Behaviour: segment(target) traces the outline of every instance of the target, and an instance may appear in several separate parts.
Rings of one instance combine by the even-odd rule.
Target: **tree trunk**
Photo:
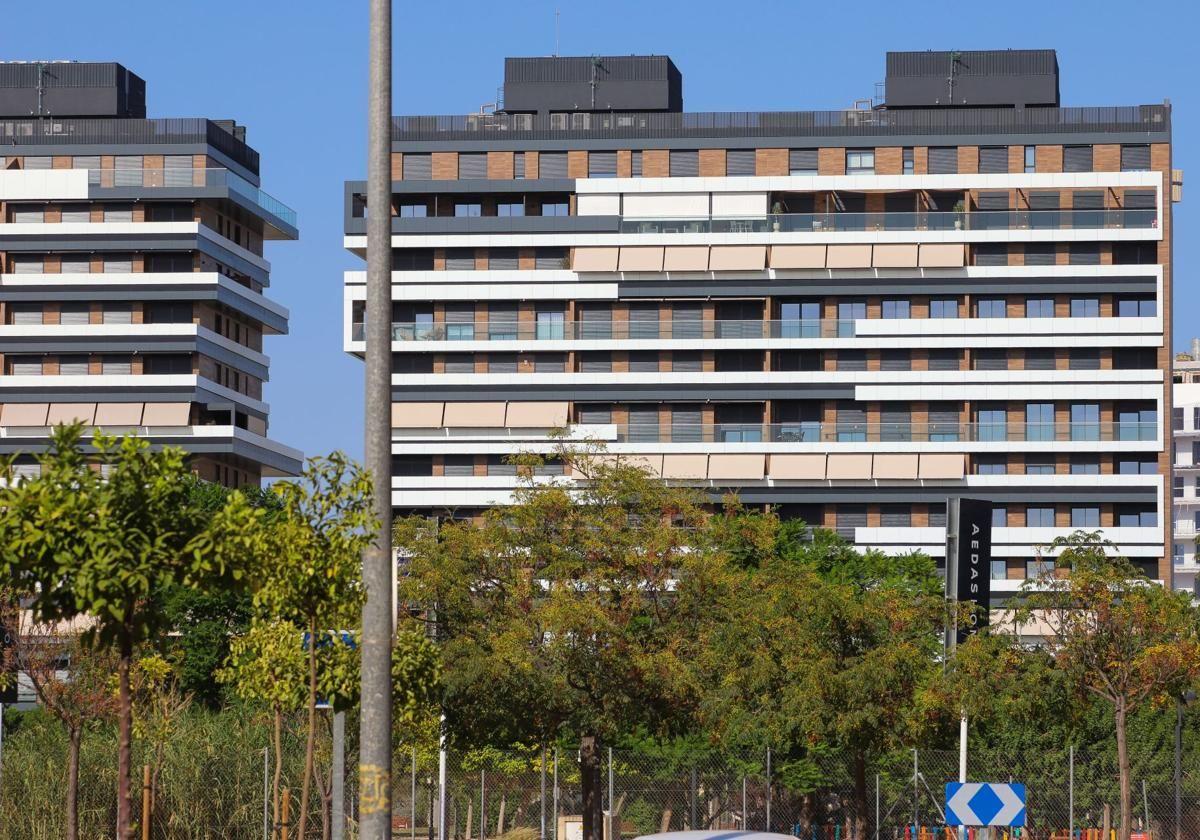
[[[300,807],[297,835],[298,840],[304,840],[305,836],[311,783],[313,774],[316,722],[316,701],[317,681],[316,658],[316,620],[310,622],[308,647],[309,681],[307,705],[308,717],[305,752],[305,757],[302,781]]]
[[[851,815],[849,832],[851,840],[866,840],[867,834],[867,815],[868,811],[867,796],[866,763],[865,755],[859,750],[854,756],[854,807]]]
[[[581,738],[580,756],[581,791],[582,795],[582,840],[605,840],[602,836],[603,818],[601,776],[602,767],[600,746],[596,736],[591,735]]]
[[[280,804],[282,772],[282,737],[283,715],[281,709],[277,708],[274,711],[273,731],[274,761],[272,788],[272,829],[271,834],[272,838],[276,837],[281,823]]]
[[[121,840],[131,840],[133,828],[132,823],[131,776],[132,757],[131,753],[132,709],[130,674],[132,659],[132,643],[124,639],[120,645],[120,656],[118,664],[118,687],[119,708],[118,717],[118,774],[117,837]]]
[[[80,727],[68,727],[68,752],[66,802],[66,840],[78,840],[78,792],[79,762],[81,738],[82,733]]]
[[[1130,840],[1131,830],[1131,792],[1130,767],[1127,742],[1126,721],[1127,711],[1124,698],[1118,698],[1114,710],[1118,760],[1120,803],[1119,840]]]

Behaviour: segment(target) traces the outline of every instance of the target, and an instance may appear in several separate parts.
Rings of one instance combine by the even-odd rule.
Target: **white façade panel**
[[[624,216],[634,218],[664,218],[707,217],[709,213],[709,193],[666,193],[662,194],[624,194]]]
[[[611,215],[621,215],[619,194],[579,194],[577,198],[577,215],[582,216]]]
[[[717,217],[761,217],[767,213],[767,193],[721,193],[717,192],[712,194],[712,216]]]

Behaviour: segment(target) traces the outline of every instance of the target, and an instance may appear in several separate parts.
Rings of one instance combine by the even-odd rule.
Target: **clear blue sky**
[[[444,0],[418,3],[396,0],[394,113],[425,114],[466,113],[495,98],[505,55],[543,55],[554,51],[554,9],[561,9],[561,55],[665,53],[682,69],[686,110],[772,110],[841,108],[869,95],[883,76],[886,50],[1042,48],[1058,49],[1063,105],[1151,104],[1169,98],[1174,105],[1175,164],[1193,178],[1176,210],[1175,345],[1182,349],[1200,328],[1194,316],[1200,304],[1193,278],[1198,259],[1192,205],[1200,200],[1200,163],[1196,160],[1200,20],[1190,4],[1012,0],[1000,5],[861,1],[851,4],[769,0],[730,3],[711,0]],[[48,7],[37,3],[4,4],[0,59],[116,60],[147,79],[150,116],[234,117],[247,126],[249,142],[262,153],[263,187],[300,212],[301,241],[267,244],[273,268],[271,295],[292,309],[291,335],[266,342],[273,363],[265,397],[272,405],[272,435],[313,455],[339,447],[358,457],[362,450],[362,365],[341,352],[341,271],[362,265],[342,250],[342,182],[365,177],[366,0],[122,0],[69,0]]]

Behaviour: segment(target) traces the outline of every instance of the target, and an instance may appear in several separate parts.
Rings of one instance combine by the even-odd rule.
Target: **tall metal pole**
[[[540,771],[540,827],[539,840],[547,840],[547,825],[546,821],[547,817],[546,806],[546,771],[547,751],[544,745],[541,752]]]
[[[553,831],[554,840],[559,840],[558,834],[559,812],[559,786],[558,763],[558,747],[556,746],[554,750],[553,761]]]
[[[766,805],[765,810],[766,826],[765,831],[771,832],[771,806],[772,794],[771,761],[771,748],[768,746],[766,750]]]
[[[1069,746],[1069,777],[1068,781],[1069,787],[1069,827],[1068,840],[1074,840],[1074,747],[1073,744]]]
[[[448,756],[445,729],[445,716],[442,714],[439,727],[439,793],[438,816],[438,840],[447,840],[446,823],[447,801],[447,782]]]
[[[1182,840],[1182,800],[1181,796],[1182,776],[1182,739],[1183,717],[1183,698],[1176,698],[1176,714],[1174,746],[1174,833],[1176,840]]]
[[[345,816],[345,712],[333,712],[331,787],[331,840],[344,840],[346,823]]]
[[[411,752],[411,761],[410,784],[411,789],[410,810],[410,840],[416,840],[417,775],[417,755],[416,750],[414,747]]]
[[[390,444],[391,360],[391,140],[392,80],[391,76],[392,22],[391,0],[370,0],[368,119],[368,220],[366,314],[365,460],[372,477],[379,532],[373,545],[363,553],[363,577],[367,597],[363,608],[359,815],[361,840],[388,840],[391,836],[391,659],[394,591],[392,587]]]
[[[270,771],[269,748],[264,747],[263,752],[263,840],[270,840],[271,832],[269,807],[270,793]]]

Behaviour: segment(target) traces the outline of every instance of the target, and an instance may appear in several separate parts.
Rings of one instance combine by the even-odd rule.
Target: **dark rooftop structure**
[[[888,52],[886,58],[886,108],[904,108],[975,107],[1057,107],[1059,103],[1059,70],[1055,50],[992,50],[988,51],[954,51]]]
[[[26,117],[33,116],[146,118],[146,85],[144,80],[121,65],[113,62],[100,63],[56,61],[52,62],[0,62],[0,117]]]
[[[596,56],[591,57],[539,57],[505,58],[504,109],[510,113],[540,113],[571,111],[611,111],[682,112],[682,75],[668,56]]]

